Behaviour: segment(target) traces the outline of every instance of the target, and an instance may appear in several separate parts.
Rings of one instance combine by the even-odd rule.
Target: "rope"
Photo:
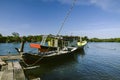
[[[76,1],[78,0],[73,0],[73,2],[66,16],[65,17],[63,22],[57,34],[58,35],[59,35],[64,25],[70,14],[71,13]]]

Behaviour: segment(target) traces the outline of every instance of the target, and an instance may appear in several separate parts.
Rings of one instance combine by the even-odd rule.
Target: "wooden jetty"
[[[22,60],[21,55],[20,54],[16,55],[13,55],[9,54],[7,55],[1,55],[0,58],[0,80],[40,80],[40,78],[30,79],[27,78],[24,73],[24,70],[20,64],[19,61]],[[23,51],[24,46],[24,42],[22,42],[21,45],[20,51],[17,49],[19,53],[22,53]]]
[[[0,56],[0,80],[40,80],[40,78],[30,79],[27,78],[24,73],[24,68],[20,65],[19,60],[21,60],[21,56],[19,55],[8,55],[4,56]]]
[[[7,65],[4,64],[4,66],[3,64],[0,72],[0,80],[26,80],[26,78],[23,70],[21,66],[18,61],[9,61],[5,64]]]

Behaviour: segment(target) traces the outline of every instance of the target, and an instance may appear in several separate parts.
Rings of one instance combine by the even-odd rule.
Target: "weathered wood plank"
[[[0,58],[0,66],[5,65],[7,64]]]
[[[20,62],[13,62],[14,68],[14,80],[26,80],[23,69],[22,68],[20,64],[18,63]]]
[[[12,62],[8,62],[8,70],[13,70],[13,66]]]
[[[7,73],[8,77],[7,80],[13,80],[13,66],[12,62],[8,62],[8,69]]]
[[[2,75],[1,80],[14,80],[13,77],[13,66],[12,62],[8,62],[8,67],[4,72]]]
[[[5,60],[10,60],[21,59],[21,55],[6,55],[4,56],[0,56],[0,59]]]
[[[40,78],[36,78],[34,79],[30,79],[33,80],[42,80]]]
[[[1,80],[2,74],[3,76],[4,71],[0,71],[0,80]]]

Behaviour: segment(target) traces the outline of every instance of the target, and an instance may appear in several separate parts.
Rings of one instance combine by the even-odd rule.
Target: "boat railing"
[[[45,44],[47,38],[47,35],[44,35],[42,38],[42,40],[40,44],[42,45],[46,45]]]

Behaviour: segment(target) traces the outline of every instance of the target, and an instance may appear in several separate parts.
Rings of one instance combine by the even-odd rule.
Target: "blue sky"
[[[62,23],[71,5],[73,0],[0,0],[0,33],[3,35],[8,36],[6,35],[11,35],[12,32],[17,32],[21,35],[20,36],[26,35],[24,36],[31,35],[51,34],[52,34],[56,35],[59,30]],[[120,37],[120,4],[119,6],[120,0],[77,0],[75,5],[64,26],[60,34],[65,35],[72,35],[83,36],[87,36],[90,38],[96,37],[99,38],[111,38]]]

